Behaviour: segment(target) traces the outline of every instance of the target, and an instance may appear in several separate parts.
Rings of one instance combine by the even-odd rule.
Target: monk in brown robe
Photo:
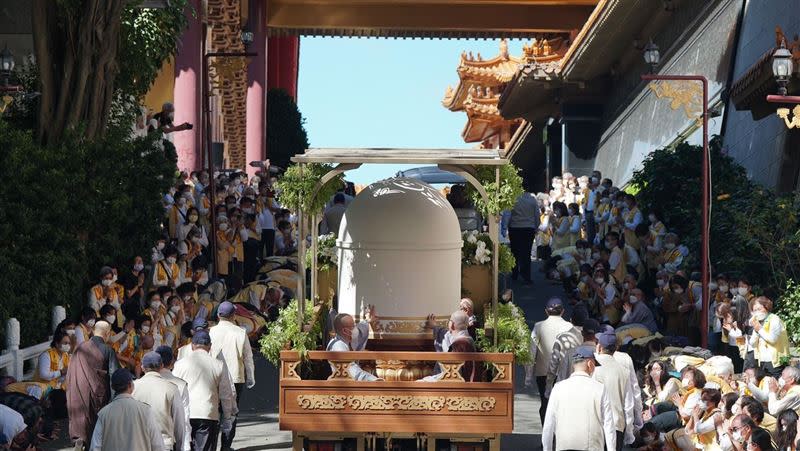
[[[104,321],[96,321],[92,338],[78,346],[73,355],[67,372],[66,381],[67,406],[69,415],[69,431],[71,439],[78,445],[88,447],[97,419],[98,413],[111,399],[110,377],[119,366],[115,353],[107,343],[112,331],[110,324]]]

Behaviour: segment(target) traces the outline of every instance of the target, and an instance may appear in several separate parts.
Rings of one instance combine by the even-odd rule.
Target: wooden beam
[[[268,6],[268,27],[272,30],[300,34],[344,35],[345,31],[362,33],[367,30],[378,35],[403,33],[412,36],[420,33],[431,36],[454,34],[499,34],[529,34],[562,32],[581,29],[594,8],[595,1],[500,1],[480,0],[448,2],[437,0],[353,1],[299,0],[272,0]]]

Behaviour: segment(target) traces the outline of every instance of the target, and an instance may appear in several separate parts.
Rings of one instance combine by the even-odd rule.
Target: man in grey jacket
[[[511,249],[516,261],[512,274],[512,279],[516,281],[520,274],[526,284],[532,283],[531,277],[531,253],[536,231],[540,221],[540,209],[535,195],[527,190],[518,197],[512,209],[508,226],[508,233]]]

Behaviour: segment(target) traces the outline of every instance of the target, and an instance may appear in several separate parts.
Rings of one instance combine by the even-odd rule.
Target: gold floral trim
[[[488,412],[494,410],[496,403],[495,397],[480,397],[458,396],[449,397],[439,396],[403,396],[370,395],[356,396],[328,395],[301,395],[297,397],[297,405],[304,410],[343,410],[347,408],[357,411],[440,411],[444,409],[457,412]]]

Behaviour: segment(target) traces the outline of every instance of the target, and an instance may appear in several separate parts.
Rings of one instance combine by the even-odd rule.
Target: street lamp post
[[[783,40],[780,47],[773,53],[772,68],[775,80],[779,87],[779,95],[767,95],[767,101],[773,103],[786,104],[800,104],[800,96],[789,96],[787,87],[790,81],[794,71],[794,65],[791,51],[786,48],[785,40]],[[790,112],[789,108],[781,107],[776,110],[778,117],[781,118],[789,129],[796,128],[800,128],[800,106],[795,106],[792,120],[788,116]]]
[[[710,155],[708,141],[708,81],[705,76],[695,75],[664,75],[656,74],[655,70],[660,62],[660,55],[658,47],[651,40],[645,50],[644,59],[652,68],[652,73],[640,76],[642,80],[651,81],[699,81],[702,85],[703,106],[702,115],[702,124],[703,146],[701,176],[702,189],[701,240],[701,274],[702,296],[701,331],[701,347],[708,348],[708,313],[710,298],[710,257],[709,253],[710,233],[710,214],[709,210],[710,198]]]

